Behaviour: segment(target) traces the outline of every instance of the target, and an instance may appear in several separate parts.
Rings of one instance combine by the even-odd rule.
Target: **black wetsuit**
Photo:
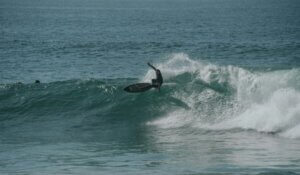
[[[152,79],[152,86],[156,88],[160,89],[160,88],[163,83],[163,78],[161,73],[159,69],[157,69],[149,63],[148,64],[149,66],[155,70],[156,74],[156,79]]]

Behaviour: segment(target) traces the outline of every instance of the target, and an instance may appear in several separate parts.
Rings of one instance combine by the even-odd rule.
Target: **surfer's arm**
[[[152,65],[148,62],[147,65],[148,63],[148,67],[149,66],[156,71],[157,69]]]

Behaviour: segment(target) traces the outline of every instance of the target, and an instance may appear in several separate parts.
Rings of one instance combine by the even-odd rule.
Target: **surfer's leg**
[[[152,84],[155,85],[157,84],[157,79],[152,79]]]
[[[152,79],[152,87],[155,88],[159,88],[159,84],[157,79]]]

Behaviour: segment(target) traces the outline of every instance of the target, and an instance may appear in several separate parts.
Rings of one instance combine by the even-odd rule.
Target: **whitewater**
[[[299,91],[300,83],[300,74],[299,69],[271,71],[260,72],[262,71],[252,72],[239,67],[229,66],[219,66],[199,61],[193,61],[185,54],[174,54],[172,58],[164,63],[158,66],[163,72],[167,80],[172,81],[176,76],[179,81],[181,76],[186,76],[188,81],[166,85],[169,86],[180,86],[180,89],[172,94],[173,97],[180,100],[185,103],[188,109],[179,109],[158,120],[147,123],[153,124],[163,127],[180,127],[184,125],[208,129],[214,129],[218,130],[239,128],[244,129],[252,129],[259,132],[275,133],[280,136],[290,138],[299,138],[300,134],[299,129],[300,125],[300,95]],[[150,70],[143,79],[143,81],[149,80],[152,75]],[[207,88],[201,87],[197,89],[197,83]]]

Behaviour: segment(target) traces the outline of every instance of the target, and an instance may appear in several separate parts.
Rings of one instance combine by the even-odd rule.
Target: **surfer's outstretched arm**
[[[156,71],[157,69],[152,65],[148,62],[147,65],[148,63],[148,67],[149,66]]]

